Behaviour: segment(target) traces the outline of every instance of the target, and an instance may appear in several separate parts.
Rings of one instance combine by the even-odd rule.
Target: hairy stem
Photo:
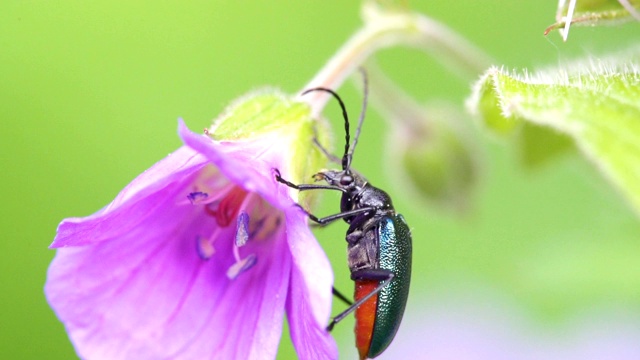
[[[416,13],[392,11],[386,11],[373,2],[366,2],[362,9],[364,24],[337,52],[320,71],[304,88],[322,87],[337,89],[353,71],[361,65],[373,54],[380,49],[399,45],[414,47],[430,53],[434,53],[445,64],[454,68],[457,74],[471,77],[476,76],[487,68],[491,63],[490,58],[463,38],[439,22]],[[314,115],[319,115],[329,98],[327,93],[315,92],[304,96],[299,99],[310,104]]]

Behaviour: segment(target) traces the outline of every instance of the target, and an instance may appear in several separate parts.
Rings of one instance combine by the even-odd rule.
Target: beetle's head
[[[319,181],[324,180],[330,185],[338,187],[348,192],[358,191],[362,187],[363,187],[366,181],[361,175],[349,169],[345,170],[328,170],[319,172],[313,176],[315,181]]]

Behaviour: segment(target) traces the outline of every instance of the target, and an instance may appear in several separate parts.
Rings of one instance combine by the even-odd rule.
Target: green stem
[[[424,51],[437,54],[444,64],[453,68],[456,74],[472,77],[476,76],[487,68],[491,63],[489,57],[471,44],[465,39],[437,21],[415,13],[386,11],[373,2],[366,2],[363,7],[364,26],[353,35],[338,51],[321,70],[304,88],[322,87],[337,89],[351,73],[364,63],[372,54],[381,49],[401,45],[414,47]],[[313,115],[319,115],[329,98],[326,93],[318,92],[313,92],[299,99],[311,105]]]

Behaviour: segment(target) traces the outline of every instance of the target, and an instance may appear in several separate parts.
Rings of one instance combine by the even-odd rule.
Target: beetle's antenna
[[[351,156],[352,152],[349,152],[350,144],[349,123],[347,111],[344,103],[338,94],[332,90],[327,88],[321,87],[317,87],[315,88],[307,89],[300,95],[304,95],[310,92],[315,91],[323,91],[328,93],[332,95],[338,101],[340,106],[342,110],[343,117],[345,121],[345,147],[344,154],[342,160],[342,169],[345,170],[349,167],[351,160]],[[359,125],[358,129],[361,127]]]
[[[361,130],[365,117],[368,100],[368,77],[365,69],[361,67],[359,70],[363,78],[363,102],[361,112],[359,118],[358,124],[355,135],[353,144],[351,147],[350,152],[346,155],[347,159],[347,165],[345,170],[343,165],[343,171],[350,168],[351,163],[357,142],[360,135]]]

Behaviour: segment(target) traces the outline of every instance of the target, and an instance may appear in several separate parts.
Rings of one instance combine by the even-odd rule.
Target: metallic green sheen
[[[391,283],[379,292],[378,297],[375,323],[368,357],[373,358],[377,356],[385,350],[393,340],[401,322],[405,308],[410,286],[412,254],[412,240],[410,230],[402,215],[397,215],[385,217],[379,222],[377,231],[379,238],[379,268],[392,271],[395,275]]]

